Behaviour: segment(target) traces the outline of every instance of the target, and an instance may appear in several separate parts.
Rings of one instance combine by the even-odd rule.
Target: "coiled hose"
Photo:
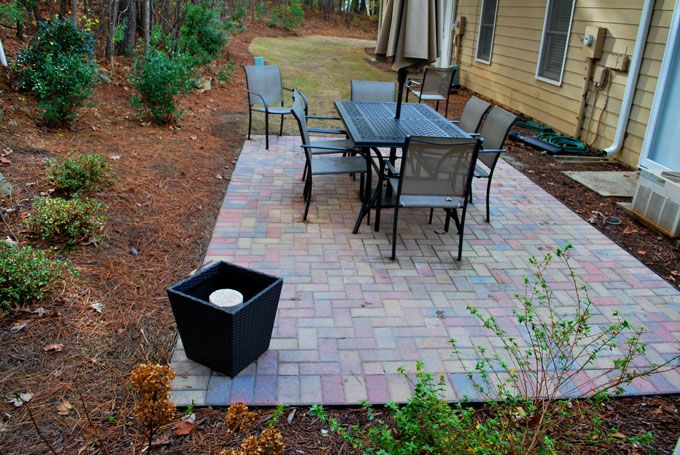
[[[536,138],[541,141],[555,146],[563,148],[565,151],[575,153],[582,153],[587,152],[587,148],[584,143],[574,138],[566,136],[550,133],[544,133],[537,136]]]

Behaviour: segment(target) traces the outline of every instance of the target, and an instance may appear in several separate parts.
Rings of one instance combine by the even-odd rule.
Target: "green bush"
[[[67,157],[52,164],[49,169],[48,178],[52,186],[61,193],[71,196],[76,196],[97,190],[112,183],[114,177],[113,170],[113,166],[107,162],[100,154],[91,154],[89,155],[80,155],[76,157]]]
[[[131,82],[139,92],[140,97],[133,97],[133,105],[139,109],[157,123],[170,123],[176,120],[181,114],[175,103],[177,96],[188,92],[192,87],[191,79],[193,74],[189,59],[185,54],[175,54],[171,56],[160,50],[151,49],[144,57],[135,61],[131,78]]]
[[[13,246],[5,242],[0,242],[0,306],[4,313],[43,299],[50,285],[62,277],[67,269],[67,262],[51,259],[43,251],[35,249],[29,246]]]
[[[422,362],[417,362],[416,381],[413,395],[403,407],[391,402],[385,405],[390,418],[388,422],[375,416],[369,403],[364,404],[370,423],[366,428],[355,425],[344,427],[336,419],[329,417],[320,405],[313,405],[310,410],[312,415],[317,417],[333,431],[338,432],[350,445],[366,454],[412,455],[429,454],[455,454],[478,453],[488,454],[507,453],[509,448],[507,442],[513,439],[512,435],[506,434],[499,421],[492,416],[485,420],[475,419],[475,410],[471,407],[465,407],[460,404],[450,406],[443,397],[444,381],[443,376],[437,383],[429,372],[424,372]],[[400,369],[401,373],[406,376],[405,370]]]
[[[223,65],[220,71],[216,74],[217,79],[221,82],[228,82],[234,74],[236,70],[237,66],[236,62],[230,60],[230,61]]]
[[[179,32],[178,44],[178,48],[192,57],[194,64],[198,65],[207,63],[219,56],[223,48],[227,43],[229,37],[220,16],[220,8],[210,7],[207,2],[202,2],[197,4],[188,3],[184,11],[184,19]]]
[[[276,6],[272,10],[269,25],[273,27],[284,28],[292,31],[304,22],[304,12],[301,0],[287,0],[286,2]]]
[[[92,93],[91,89],[96,83],[97,70],[93,57],[93,48],[94,40],[91,33],[80,30],[69,21],[61,21],[56,19],[50,22],[41,23],[28,48],[18,54],[14,70],[20,82],[21,89],[32,91],[39,102],[45,122],[51,126],[59,126],[76,117],[75,111]]]
[[[24,17],[25,9],[20,5],[18,0],[10,0],[5,3],[0,4],[0,23],[11,27],[19,23],[23,24],[25,21]]]
[[[82,199],[71,199],[36,197],[33,204],[33,210],[28,219],[28,224],[39,237],[44,240],[57,243],[63,243],[69,247],[75,246],[76,242],[95,239],[104,226],[107,217],[101,213],[107,207],[93,199],[88,198]]]

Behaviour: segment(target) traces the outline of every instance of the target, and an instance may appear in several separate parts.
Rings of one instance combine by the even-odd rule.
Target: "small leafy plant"
[[[133,97],[132,101],[133,105],[158,124],[172,123],[182,114],[176,105],[176,99],[179,95],[187,93],[191,90],[192,86],[191,82],[192,72],[189,59],[186,55],[181,53],[170,55],[160,50],[150,49],[145,56],[135,61],[131,78],[131,82],[139,92],[140,97]]]
[[[220,17],[220,9],[216,7],[211,7],[208,2],[204,1],[196,4],[186,3],[183,22],[179,32],[178,45],[179,49],[191,56],[195,65],[205,64],[218,57],[228,41],[229,37],[225,29],[224,24]]]
[[[36,197],[33,204],[33,210],[28,219],[28,224],[41,239],[52,242],[63,243],[68,247],[74,247],[78,242],[95,238],[105,225],[106,216],[101,213],[107,207],[93,199],[87,198],[81,199],[77,198],[71,199],[40,197]]]
[[[89,155],[70,156],[55,162],[50,166],[48,177],[51,185],[58,191],[69,196],[77,196],[98,190],[103,187],[111,184],[114,178],[113,167],[100,154],[87,154]]]
[[[225,83],[229,81],[234,74],[236,70],[237,66],[236,62],[230,60],[230,61],[223,65],[221,69],[216,76],[219,81]]]
[[[28,48],[18,54],[14,71],[23,89],[30,91],[37,97],[44,121],[49,126],[60,126],[77,117],[76,111],[92,94],[92,88],[97,82],[97,68],[94,61],[93,46],[94,42],[93,35],[80,29],[71,22],[55,19],[50,22],[41,23]]]
[[[286,1],[272,8],[270,20],[268,25],[272,27],[283,28],[292,31],[304,22],[304,11],[301,0],[286,0]]]
[[[65,273],[74,273],[68,266],[66,261],[52,259],[43,251],[27,246],[11,245],[5,242],[0,242],[0,306],[4,314],[43,299],[51,285],[63,277]]]
[[[147,364],[141,364],[132,371],[130,382],[131,389],[135,392],[135,399],[134,416],[147,440],[150,448],[158,428],[172,421],[176,412],[176,408],[169,398],[169,393],[175,373],[169,365]]]

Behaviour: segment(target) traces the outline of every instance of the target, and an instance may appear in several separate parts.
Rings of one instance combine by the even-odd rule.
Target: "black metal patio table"
[[[378,148],[391,148],[389,160],[394,164],[396,148],[404,148],[407,136],[452,137],[472,137],[467,133],[426,104],[406,103],[402,105],[401,118],[395,119],[396,103],[382,102],[368,102],[336,101],[335,106],[348,134],[357,148],[363,148],[368,167],[372,166],[371,149],[376,151],[379,161],[383,160]],[[376,200],[378,192],[371,198],[364,198],[353,232],[357,233],[362,220],[369,212]],[[382,173],[378,172],[378,185],[382,185],[383,179]],[[379,211],[375,221],[375,229],[379,230]]]

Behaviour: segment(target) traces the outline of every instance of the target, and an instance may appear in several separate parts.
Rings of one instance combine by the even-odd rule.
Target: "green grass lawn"
[[[366,40],[321,36],[284,38],[255,38],[249,49],[254,56],[264,56],[266,64],[275,64],[280,65],[284,87],[300,89],[309,99],[309,115],[336,115],[333,104],[335,100],[350,99],[350,79],[386,81],[396,81],[396,73],[383,71],[371,65],[363,48],[375,46],[374,42]],[[264,134],[264,113],[253,113],[253,134]],[[284,134],[295,135],[299,134],[293,117],[286,117]],[[316,121],[313,126],[319,127],[340,128],[337,122],[322,122]],[[278,116],[270,120],[270,134],[278,133]]]

